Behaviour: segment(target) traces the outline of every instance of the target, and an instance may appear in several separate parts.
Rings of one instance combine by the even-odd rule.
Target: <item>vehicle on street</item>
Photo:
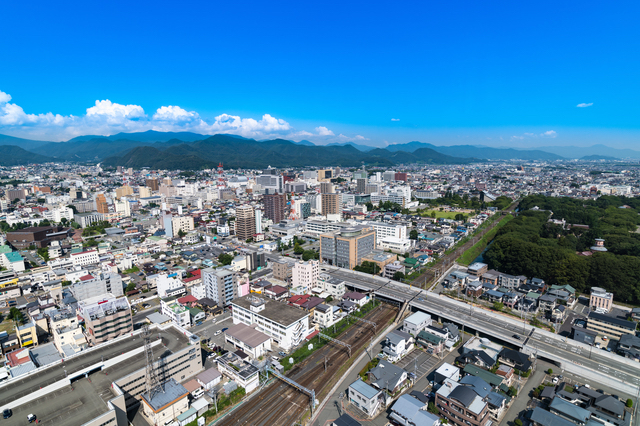
[[[608,339],[608,337],[606,336],[602,336],[602,340],[605,341],[609,340]]]
[[[553,384],[557,384],[559,382],[559,378],[558,377],[554,377],[552,381]]]
[[[272,356],[272,358],[274,361],[278,361],[280,358],[277,356]]]
[[[519,334],[515,334],[511,337],[517,338],[515,339],[521,340],[521,336],[517,335]]]
[[[27,419],[29,422],[30,423],[35,422],[37,419],[35,415],[33,414],[29,414],[27,417]]]
[[[282,357],[286,356],[286,353],[282,351],[281,351],[277,354],[280,354],[278,355]]]
[[[221,334],[222,332],[222,330],[217,330],[214,334],[214,336],[217,336]]]
[[[12,410],[10,409],[5,409],[3,412],[3,418],[6,419],[11,417],[12,415]]]
[[[599,342],[597,343],[596,344],[596,348],[600,349],[601,347],[601,343]]]
[[[228,328],[224,328],[220,331],[224,332],[228,330]]]

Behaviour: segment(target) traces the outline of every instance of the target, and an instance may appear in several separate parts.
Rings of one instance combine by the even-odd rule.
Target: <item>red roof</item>
[[[29,349],[25,348],[16,350],[15,350],[6,354],[7,359],[10,366],[13,367],[30,362],[31,360]]]
[[[310,340],[314,337],[319,333],[319,330],[317,330],[315,331],[306,337],[306,340]]]
[[[80,276],[80,281],[85,281],[90,280],[95,278],[91,275],[86,275],[81,277]]]
[[[196,298],[192,295],[188,295],[178,299],[178,303],[182,304],[189,303],[197,302],[198,299]]]

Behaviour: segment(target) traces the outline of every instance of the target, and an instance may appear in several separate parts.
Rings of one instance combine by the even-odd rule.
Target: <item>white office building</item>
[[[235,299],[231,302],[234,324],[243,323],[250,326],[255,323],[257,330],[271,337],[272,341],[282,348],[288,350],[299,344],[310,334],[309,325],[309,313],[297,308],[263,297],[252,294]]]
[[[305,262],[297,262],[292,269],[292,287],[297,288],[304,289],[303,292],[307,294],[309,290],[316,285],[319,275],[319,261],[315,260],[310,260]]]

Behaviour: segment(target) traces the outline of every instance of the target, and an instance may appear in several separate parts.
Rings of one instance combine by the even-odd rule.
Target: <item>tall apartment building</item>
[[[12,202],[13,200],[17,199],[22,200],[26,200],[27,192],[27,190],[23,188],[18,188],[20,189],[11,189],[7,191],[7,196],[8,200]]]
[[[151,190],[149,187],[145,186],[139,186],[138,189],[139,197],[142,198],[146,198],[151,197]]]
[[[88,227],[95,223],[99,222],[103,220],[103,215],[100,213],[94,212],[92,213],[79,213],[74,215],[74,220],[83,228]]]
[[[51,222],[55,222],[56,223],[61,222],[63,218],[70,222],[73,220],[73,210],[68,207],[59,207],[61,208],[56,208],[43,212],[43,217]]]
[[[189,232],[194,230],[194,221],[193,217],[189,216],[176,216],[171,218],[172,225],[173,237],[177,237],[180,231],[184,232],[185,234]]]
[[[320,185],[320,191],[323,195],[324,194],[334,193],[334,185],[330,182],[321,182]]]
[[[71,285],[70,289],[76,300],[81,301],[91,299],[109,293],[115,297],[123,296],[124,294],[122,280],[119,274],[113,273],[103,273],[96,277],[85,280]]]
[[[247,205],[243,205],[236,208],[236,235],[239,240],[246,240],[253,237],[256,232],[256,222],[255,213],[253,207]]]
[[[322,193],[322,216],[333,215],[340,215],[342,210],[341,207],[341,203],[340,194],[334,193]]]
[[[368,179],[366,178],[360,178],[356,179],[356,191],[360,194],[362,194],[366,193],[366,189],[368,181]]]
[[[131,311],[131,307],[126,297],[115,298],[112,294],[108,294],[78,302],[78,309],[85,323],[85,336],[90,345],[94,346],[110,340],[133,331],[133,325]]]
[[[359,225],[320,235],[320,258],[322,262],[344,268],[351,269],[362,262],[362,258],[372,252],[376,246],[376,234],[372,227]]]
[[[315,260],[310,260],[305,262],[298,262],[293,266],[291,283],[293,288],[301,287],[305,289],[305,293],[315,286],[317,282],[319,274],[319,261]]]
[[[145,183],[147,187],[148,187],[153,191],[158,191],[159,189],[159,183],[157,178],[153,178],[149,179],[146,179]]]
[[[368,174],[366,170],[364,169],[364,165],[363,168],[354,172],[353,175],[353,179],[357,180],[358,179],[368,179]]]
[[[128,185],[123,185],[123,186],[116,189],[116,197],[117,199],[121,199],[123,197],[133,195],[134,192],[132,187]]]
[[[261,234],[263,233],[262,220],[262,210],[256,209],[255,211],[254,209],[255,223],[255,233],[257,234]]]
[[[372,227],[376,232],[376,237],[377,241],[387,238],[407,239],[407,229],[406,225],[399,225],[386,223],[382,222],[372,221],[367,223],[367,225]]]
[[[236,281],[233,272],[227,269],[216,269],[208,268],[201,271],[202,280],[205,285],[207,297],[215,301],[220,306],[224,306],[230,303],[233,299],[237,297],[237,290]]]
[[[286,209],[286,196],[283,194],[279,194],[266,194],[263,196],[264,212],[264,216],[271,220],[275,223],[278,223],[286,218],[285,207]]]
[[[109,208],[104,194],[98,194],[96,197],[96,204],[98,213],[102,214],[106,214],[109,213]]]

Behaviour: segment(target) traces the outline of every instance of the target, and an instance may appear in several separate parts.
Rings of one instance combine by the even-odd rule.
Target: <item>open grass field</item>
[[[464,252],[458,260],[459,264],[468,265],[474,261],[484,250],[491,241],[495,236],[498,230],[512,219],[513,219],[513,215],[507,215],[502,218],[498,224],[487,232],[485,234],[479,241],[470,248]]]
[[[431,217],[431,213],[435,211],[436,217],[436,218],[455,219],[455,216],[461,212],[450,212],[442,211],[442,212],[437,209],[433,209],[435,210],[429,210],[421,213],[421,216],[427,217]]]

